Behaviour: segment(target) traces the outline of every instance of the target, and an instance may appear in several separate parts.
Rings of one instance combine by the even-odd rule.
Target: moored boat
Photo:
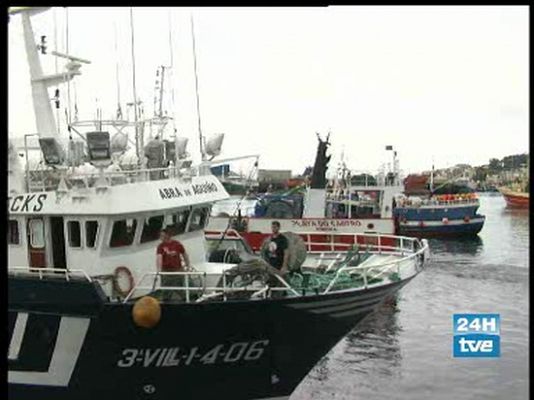
[[[511,208],[528,209],[529,207],[529,191],[524,191],[512,190],[506,187],[502,187],[498,189],[506,201],[507,206]]]
[[[485,216],[478,214],[477,211],[480,205],[478,197],[475,193],[466,193],[462,194],[455,194],[435,195],[429,198],[409,197],[398,198],[394,212],[398,227],[397,233],[404,235],[424,237],[444,237],[471,236],[479,233],[485,223]]]
[[[315,232],[319,234],[356,234],[361,233],[394,235],[395,231],[393,212],[394,196],[402,191],[397,171],[382,173],[376,178],[358,180],[354,179],[344,182],[342,189],[327,186],[326,172],[330,158],[327,154],[330,139],[322,140],[320,136],[312,175],[304,194],[295,193],[285,194],[270,194],[261,196],[255,206],[254,212],[250,215],[239,213],[233,217],[215,215],[211,217],[207,229],[210,233],[224,232],[228,227],[235,228],[245,239],[254,251],[259,251],[263,242],[271,233],[271,223],[275,220],[281,224],[281,230],[297,233]]]
[[[480,206],[479,199],[467,179],[446,180],[441,182],[436,186],[436,182],[434,178],[434,168],[429,175],[416,175],[408,177],[405,181],[404,194],[397,196],[394,212],[398,234],[422,237],[460,237],[477,235],[483,227],[486,217],[477,212]]]
[[[43,9],[23,8],[9,11],[22,19],[42,161],[38,169],[27,164],[25,172],[14,162],[9,164],[8,237],[8,397],[15,400],[32,399],[82,400],[127,398],[165,400],[178,398],[219,399],[222,392],[237,400],[287,398],[308,372],[347,332],[421,272],[428,260],[428,242],[410,238],[364,234],[316,238],[308,231],[304,259],[295,253],[291,276],[284,276],[258,259],[209,261],[204,231],[214,202],[229,198],[220,181],[210,173],[210,162],[194,166],[184,156],[177,137],[167,143],[144,143],[142,133],[136,130],[135,145],[138,156],[126,165],[122,162],[129,149],[118,146],[107,131],[101,131],[102,119],[72,126],[84,139],[80,152],[64,152],[50,104],[48,87],[79,75],[80,65],[72,65],[77,58],[67,55],[70,69],[57,77],[43,75],[30,17]],[[191,269],[181,272],[158,272],[155,265],[156,247],[163,226],[188,250]],[[182,286],[161,285],[162,277],[182,275]],[[97,131],[78,132],[78,128],[97,126]],[[147,155],[149,166],[141,162],[143,153]],[[11,148],[10,161],[19,160]],[[125,128],[114,120],[108,126]],[[164,151],[167,145],[175,151]]]

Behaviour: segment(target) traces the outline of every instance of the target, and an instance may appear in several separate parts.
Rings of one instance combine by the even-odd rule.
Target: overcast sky
[[[391,144],[398,152],[402,168],[406,173],[429,169],[433,158],[437,168],[461,163],[484,164],[490,158],[528,151],[528,22],[528,7],[365,7],[357,6],[320,8],[134,8],[137,95],[145,104],[145,114],[152,114],[155,74],[158,65],[170,65],[169,20],[172,26],[175,100],[173,109],[168,95],[167,110],[175,116],[179,133],[190,138],[189,151],[199,159],[190,16],[194,17],[195,26],[202,126],[205,134],[225,132],[223,155],[230,156],[260,153],[260,168],[291,169],[297,174],[313,162],[317,142],[315,132],[330,132],[334,167],[343,150],[349,167],[371,171],[390,158],[383,148]],[[76,100],[81,119],[94,117],[97,101],[105,118],[115,114],[117,99],[116,64],[119,59],[119,81],[123,111],[132,97],[132,86],[129,8],[73,8],[68,9],[70,54],[93,61],[82,68],[83,75],[76,79]],[[36,131],[19,17],[14,15],[9,23],[9,135],[19,136]],[[58,51],[65,51],[65,8],[57,8],[33,17],[35,36],[47,35],[50,50],[54,49],[54,25],[58,32]],[[46,56],[42,60],[46,71],[54,73],[54,57]],[[66,90],[62,90],[62,106],[67,104]],[[115,36],[119,47],[115,52]]]

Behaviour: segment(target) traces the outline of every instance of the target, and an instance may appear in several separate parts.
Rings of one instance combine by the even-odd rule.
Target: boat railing
[[[75,188],[80,189],[84,189],[101,186],[113,186],[174,178],[180,178],[186,180],[197,172],[190,168],[186,169],[177,165],[162,168],[126,169],[88,173],[80,173],[67,170],[52,170],[40,169],[30,170],[26,177],[29,191],[55,190],[60,188],[61,181],[64,180],[68,189]],[[183,173],[187,169],[188,173]]]
[[[219,297],[226,301],[229,294],[239,292],[251,292],[250,299],[266,298],[270,291],[278,291],[289,292],[297,296],[300,294],[290,286],[285,279],[278,275],[273,275],[282,286],[276,287],[264,285],[260,287],[253,285],[248,285],[240,287],[234,287],[229,284],[229,270],[225,270],[220,273],[209,273],[197,271],[173,272],[157,272],[145,273],[124,299],[123,302],[129,301],[135,292],[144,291],[148,291],[153,292],[157,290],[176,292],[182,292],[185,296],[185,302],[190,303],[193,293],[201,293],[201,296],[196,299],[195,302],[200,302]],[[160,279],[165,276],[184,276],[184,286],[162,286]],[[209,277],[218,282],[215,286],[208,285]],[[197,282],[200,277],[200,284]]]
[[[64,278],[67,282],[74,278],[82,279],[92,283],[91,277],[82,269],[77,269],[42,267],[16,266],[13,266],[8,268],[8,274],[15,275],[23,274],[34,276],[38,276],[40,280],[47,278]]]
[[[354,196],[348,197],[350,196],[337,196],[331,195],[333,196],[327,196],[327,201],[333,203],[337,203],[351,205],[355,205],[363,207],[373,207],[378,205],[379,199],[377,198],[374,199],[370,198],[355,198]]]
[[[479,198],[469,198],[467,199],[441,200],[425,200],[417,202],[413,201],[403,201],[399,202],[398,207],[413,207],[430,206],[434,206],[439,205],[437,206],[456,205],[479,205]]]
[[[401,271],[401,265],[413,265],[412,259],[414,260],[416,269],[422,268],[425,262],[425,258],[429,252],[428,241],[424,239],[419,243],[420,247],[418,250],[411,254],[396,260],[382,262],[378,264],[372,265],[349,266],[349,262],[337,269],[335,276],[324,291],[323,294],[329,293],[339,280],[342,275],[347,273],[350,274],[359,273],[363,280],[363,288],[367,289],[371,280],[376,280],[381,278],[387,274],[394,272],[400,277]]]
[[[303,239],[306,250],[308,254],[318,254],[318,261],[342,260],[343,256],[341,252],[345,252],[356,248],[363,249],[370,254],[379,254],[386,253],[390,255],[394,255],[403,256],[414,252],[416,247],[421,242],[416,238],[384,234],[364,233],[345,233],[313,232],[295,232]],[[245,242],[242,236],[235,229],[228,229],[225,233],[225,238],[239,240]],[[217,239],[222,239],[223,232],[206,231],[206,237]]]
[[[362,247],[376,253],[389,252],[397,252],[401,254],[414,251],[414,246],[420,241],[416,238],[375,233],[333,233],[323,232],[304,233],[298,232],[298,234],[304,241],[307,252],[312,254],[329,252],[336,253],[342,250],[348,250],[354,247]]]

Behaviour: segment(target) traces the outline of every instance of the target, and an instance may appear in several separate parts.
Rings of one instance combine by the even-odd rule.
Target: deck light
[[[89,132],[86,134],[88,150],[89,160],[94,163],[95,162],[103,162],[111,160],[111,152],[110,137],[109,132],[103,132],[97,131],[95,132]]]
[[[43,154],[44,160],[47,165],[61,165],[64,161],[64,152],[59,142],[54,138],[48,137],[46,138],[39,138],[39,145]]]

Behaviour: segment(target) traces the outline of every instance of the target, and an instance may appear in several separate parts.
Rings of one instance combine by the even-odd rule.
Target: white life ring
[[[126,266],[120,266],[115,269],[113,276],[113,288],[120,296],[124,297],[128,295],[134,287],[135,284],[133,276],[131,272]],[[128,282],[128,288],[123,288],[119,281],[123,275],[126,275]]]

